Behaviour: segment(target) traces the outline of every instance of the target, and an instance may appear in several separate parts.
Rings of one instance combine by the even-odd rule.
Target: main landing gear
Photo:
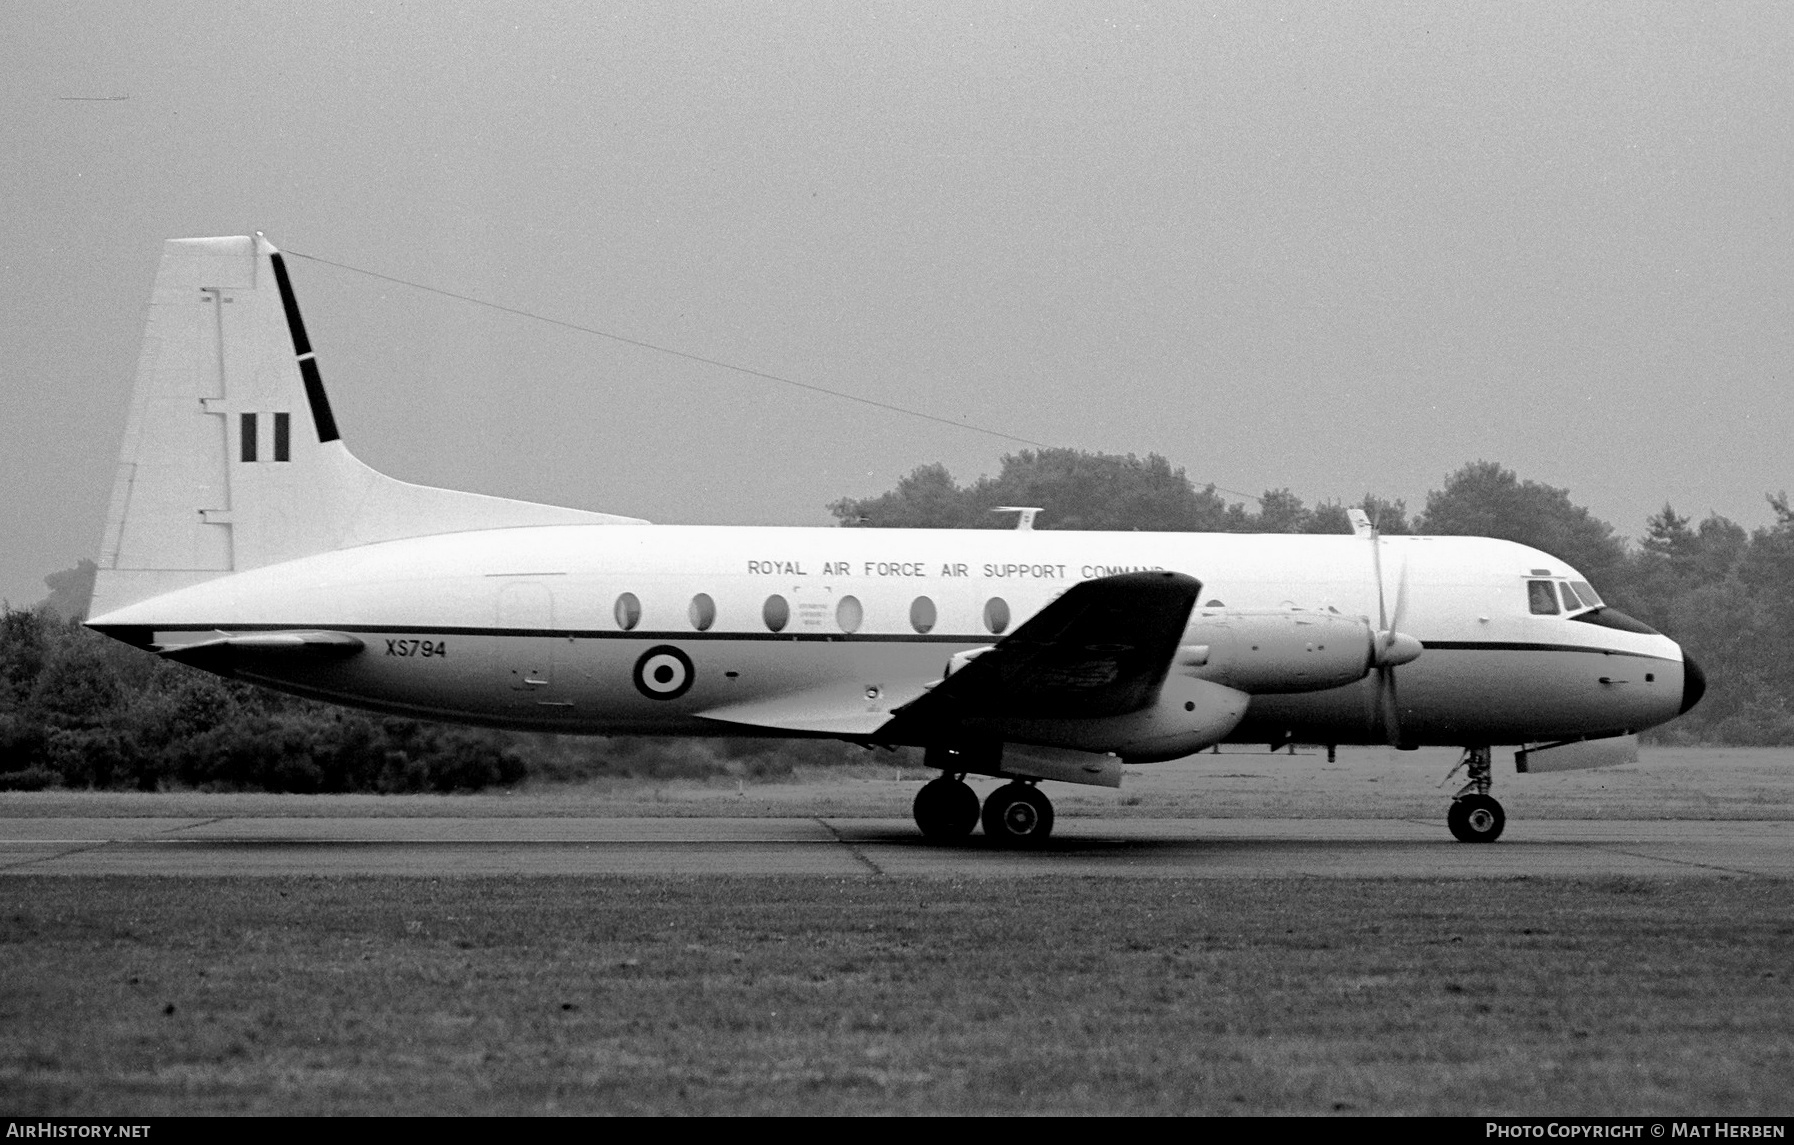
[[[1466,748],[1458,766],[1466,769],[1468,781],[1455,797],[1448,811],[1447,825],[1455,838],[1466,843],[1491,843],[1500,837],[1505,825],[1505,814],[1499,802],[1488,794],[1492,783],[1492,751],[1487,746]]]
[[[944,774],[922,787],[916,796],[913,807],[915,821],[925,836],[938,839],[956,839],[969,835],[979,821],[980,805],[977,795],[961,778]]]
[[[1026,846],[1040,844],[1049,836],[1054,824],[1054,812],[1050,800],[1032,784],[1013,780],[987,796],[983,807],[982,822],[986,837],[994,843],[1009,846]]]
[[[994,844],[1014,847],[1036,845],[1048,838],[1055,822],[1051,801],[1031,783],[1016,780],[1002,786],[985,798],[981,814],[978,797],[959,775],[947,774],[927,784],[918,792],[913,806],[916,823],[926,837],[945,840],[965,838],[981,820],[986,837]]]

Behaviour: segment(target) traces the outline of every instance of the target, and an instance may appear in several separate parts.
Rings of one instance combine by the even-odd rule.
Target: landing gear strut
[[[1492,751],[1487,746],[1466,748],[1459,765],[1466,770],[1468,781],[1455,797],[1448,811],[1448,827],[1455,838],[1466,843],[1491,843],[1500,837],[1505,825],[1505,813],[1499,802],[1488,794],[1492,783]]]

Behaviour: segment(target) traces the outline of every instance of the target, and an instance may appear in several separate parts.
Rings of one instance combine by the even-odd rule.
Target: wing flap
[[[827,686],[716,707],[697,713],[699,718],[760,729],[851,738],[869,737],[890,720],[893,704],[902,702],[901,689],[881,688],[876,696],[868,696],[863,684],[847,681]],[[912,685],[903,690],[919,692],[921,685]]]

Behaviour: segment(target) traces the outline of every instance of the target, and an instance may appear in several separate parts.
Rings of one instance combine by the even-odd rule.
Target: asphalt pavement
[[[1185,818],[1062,818],[1048,845],[1032,852],[997,849],[978,836],[947,844],[924,840],[908,819],[826,818],[294,818],[246,817],[0,818],[0,875],[327,876],[758,875],[897,876],[925,878],[1112,877],[1226,878],[1281,877],[1506,879],[1521,876],[1612,876],[1653,878],[1794,877],[1794,822],[1745,820],[1510,820],[1506,835],[1494,845],[1456,843],[1441,819]]]

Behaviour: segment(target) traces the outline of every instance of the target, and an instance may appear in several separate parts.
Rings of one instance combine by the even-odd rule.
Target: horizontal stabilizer
[[[228,667],[243,655],[288,657],[297,656],[331,659],[349,657],[362,650],[365,642],[348,633],[314,630],[282,632],[261,632],[238,635],[222,635],[212,639],[180,644],[157,644],[156,650],[163,658],[215,670]]]

